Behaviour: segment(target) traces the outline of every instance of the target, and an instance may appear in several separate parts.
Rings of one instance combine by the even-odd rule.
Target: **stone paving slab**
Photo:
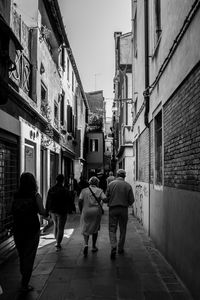
[[[98,242],[99,251],[95,253],[91,253],[91,239],[87,258],[83,257],[83,238],[80,232],[79,223],[79,214],[69,216],[66,226],[62,250],[56,253],[55,246],[55,241],[52,234],[52,228],[41,236],[40,245],[38,250],[31,282],[36,289],[24,298],[19,295],[18,290],[20,281],[19,266],[18,260],[16,254],[11,258],[1,267],[0,278],[0,283],[3,287],[4,293],[0,296],[0,300],[16,300],[14,299],[40,300],[127,300],[192,300],[191,296],[174,271],[154,246],[153,242],[148,237],[140,223],[130,214],[129,215],[126,246],[124,255],[117,255],[115,262],[110,259],[110,248],[108,232],[108,212],[105,208],[105,213],[103,217]]]

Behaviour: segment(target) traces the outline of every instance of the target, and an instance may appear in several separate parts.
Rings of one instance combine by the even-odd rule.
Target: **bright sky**
[[[111,104],[107,107],[110,113],[110,107],[112,103],[113,95],[113,79],[115,70],[114,35],[114,31],[120,31],[126,33],[131,31],[131,0],[58,0],[66,29],[67,34],[74,56],[85,92],[90,92],[96,90],[103,90],[103,94],[105,98],[110,98],[106,101]]]

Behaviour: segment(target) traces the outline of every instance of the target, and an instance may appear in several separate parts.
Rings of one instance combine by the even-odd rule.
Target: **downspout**
[[[149,23],[148,5],[148,0],[144,0],[144,36],[145,42],[144,40],[145,50],[145,54],[144,52],[145,60],[145,90],[143,94],[144,95],[145,109],[144,118],[144,122],[146,127],[149,127],[148,117],[149,115],[149,89],[148,91],[149,85],[149,33],[148,35],[149,26],[148,21]]]
[[[144,0],[144,36],[145,54],[144,52],[145,58],[145,90],[143,94],[144,96],[145,109],[144,116],[144,122],[149,131],[149,176],[148,180],[149,188],[148,214],[149,214],[148,219],[148,235],[150,235],[150,207],[151,209],[150,202],[150,184],[151,168],[150,170],[151,164],[150,166],[151,158],[151,138],[150,134],[149,117],[149,104],[150,100],[149,91],[149,21],[148,4],[148,0]]]

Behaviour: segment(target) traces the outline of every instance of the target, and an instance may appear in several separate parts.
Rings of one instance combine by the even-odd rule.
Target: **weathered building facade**
[[[102,90],[98,91],[94,91],[86,94],[88,102],[89,108],[89,118],[87,130],[86,151],[87,173],[88,179],[92,174],[96,174],[100,172],[104,172],[104,166],[105,140],[104,136],[105,116],[105,104]]]
[[[114,142],[113,147],[115,148],[113,156],[114,160],[117,158],[116,168],[122,168],[126,170],[126,178],[129,183],[133,185],[133,158],[132,135],[132,116],[131,112],[132,106],[132,46],[132,33],[123,34],[120,32],[114,32],[115,46],[115,69],[114,86],[113,121],[113,134]]]
[[[192,293],[195,299],[200,299],[199,279],[200,275],[199,252],[200,246],[198,229],[200,225],[199,213],[200,209],[199,195],[200,187],[200,116],[200,54],[199,50],[200,42],[199,30],[200,24],[200,1],[167,1],[132,1],[133,39],[133,128],[134,171],[135,213],[141,221],[158,247],[173,266]]]
[[[19,177],[22,172],[32,172],[35,176],[45,205],[48,188],[55,183],[55,178],[60,171],[64,174],[68,184],[69,178],[75,177],[79,178],[84,166],[85,159],[83,149],[88,106],[87,101],[66,33],[57,1],[38,0],[34,1],[17,0],[13,1],[7,1],[3,9],[7,8],[9,30],[17,41],[12,53],[14,59],[11,63],[9,74],[8,97],[6,102],[0,108],[1,176],[0,182],[2,193],[0,200],[1,226],[0,251],[9,244],[9,237],[12,231],[12,220],[10,214],[10,210],[13,194],[16,190]],[[27,10],[30,4],[33,10]],[[11,236],[11,245],[13,245]]]

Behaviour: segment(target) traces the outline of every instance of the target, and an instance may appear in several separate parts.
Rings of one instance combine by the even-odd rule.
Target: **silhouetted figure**
[[[99,181],[99,186],[104,192],[105,194],[107,187],[107,182],[105,173],[103,173],[98,176],[100,183]]]
[[[77,195],[79,196],[81,191],[83,191],[81,190],[89,186],[89,184],[85,177],[82,175],[80,178],[80,179],[78,183],[78,188]]]
[[[110,170],[109,175],[107,178],[107,185],[116,178],[113,176],[113,172],[111,171]]]
[[[69,192],[71,196],[71,202],[70,213],[74,213],[72,212],[76,213],[76,208],[75,201],[77,186],[77,181],[78,180],[74,179],[74,175],[72,174],[70,174],[69,183],[68,188],[69,186]]]
[[[56,178],[56,184],[52,187],[49,189],[47,197],[46,207],[46,211],[49,212],[52,218],[54,225],[54,234],[56,241],[56,247],[57,251],[61,249],[61,244],[63,237],[65,224],[67,219],[67,214],[69,211],[70,204],[71,200],[71,196],[67,188],[63,186],[64,182],[64,176],[60,173]]]
[[[20,178],[20,184],[18,192],[14,196],[14,200],[12,206],[13,221],[14,221],[13,227],[14,239],[19,256],[20,266],[20,271],[22,276],[21,285],[21,292],[30,292],[33,288],[29,283],[32,273],[35,258],[40,236],[40,224],[38,216],[38,212],[41,216],[48,217],[43,206],[42,198],[37,191],[38,190],[35,178],[32,174],[27,172],[22,174]]]

